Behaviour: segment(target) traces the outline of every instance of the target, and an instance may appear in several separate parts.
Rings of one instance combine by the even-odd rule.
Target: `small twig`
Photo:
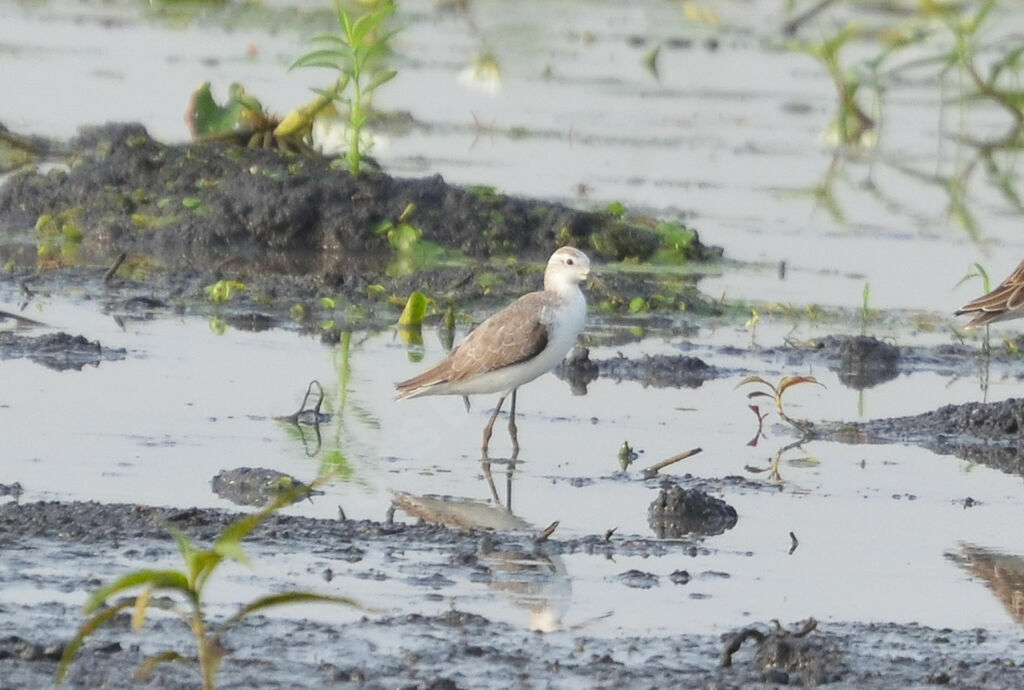
[[[604,534],[604,542],[608,542],[617,530],[617,527],[614,527],[607,530]]]
[[[702,448],[697,447],[666,459],[651,466],[644,471],[645,474],[651,475],[656,474],[662,469],[680,461],[702,452]]]
[[[127,255],[127,252],[122,252],[116,259],[112,266],[105,272],[103,280],[105,284],[109,284],[120,267],[126,259]]]
[[[798,638],[802,638],[817,628],[817,620],[811,616],[803,625],[800,630],[792,633],[792,636]]]
[[[0,310],[0,320],[10,319],[23,326],[45,326],[42,322],[38,321],[16,314],[2,310]]]
[[[788,555],[792,555],[798,547],[799,543],[797,538],[795,534],[791,531],[789,535],[791,539],[791,546],[788,552]]]

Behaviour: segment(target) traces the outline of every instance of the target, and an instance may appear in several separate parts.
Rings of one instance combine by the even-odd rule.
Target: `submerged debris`
[[[807,687],[813,687],[842,680],[848,673],[841,654],[821,636],[810,637],[810,633],[817,628],[817,621],[811,617],[796,631],[788,631],[774,621],[771,631],[767,634],[755,627],[748,627],[728,637],[720,655],[720,666],[731,667],[732,657],[747,639],[754,639],[758,647],[754,663],[762,670],[764,682],[787,685],[792,684]]]
[[[630,358],[620,354],[613,358],[591,361],[588,349],[580,347],[574,350],[571,354],[555,371],[556,375],[569,381],[574,391],[586,392],[586,386],[600,376],[620,381],[626,380],[640,382],[644,387],[673,388],[698,388],[706,381],[733,373],[710,365],[696,357],[681,355],[649,355],[637,358]]]
[[[323,492],[310,489],[302,482],[287,474],[264,468],[241,468],[222,471],[211,479],[211,485],[215,494],[239,505],[265,506],[285,492],[296,491],[295,503],[313,495],[322,495]]]
[[[37,336],[26,336],[7,331],[0,331],[0,359],[27,358],[45,367],[59,371],[72,370],[80,370],[87,365],[98,366],[101,361],[112,361],[125,359],[126,351],[121,348],[105,348],[97,341],[91,341],[80,335],[75,336],[62,332],[45,334]]]

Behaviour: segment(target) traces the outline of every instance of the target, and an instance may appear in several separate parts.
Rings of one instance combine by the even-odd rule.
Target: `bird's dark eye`
[[[574,265],[574,261],[572,258],[568,258],[567,260],[566,258],[566,264],[572,266],[570,265]]]

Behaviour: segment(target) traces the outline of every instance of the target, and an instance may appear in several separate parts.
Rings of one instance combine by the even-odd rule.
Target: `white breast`
[[[448,387],[445,392],[464,394],[508,393],[513,389],[538,377],[556,367],[575,343],[584,324],[586,313],[586,301],[582,292],[577,288],[567,292],[563,299],[543,308],[540,319],[548,328],[548,341],[544,350],[529,360],[480,375]]]

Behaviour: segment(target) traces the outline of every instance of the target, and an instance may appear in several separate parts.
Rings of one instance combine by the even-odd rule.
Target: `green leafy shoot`
[[[382,0],[360,18],[354,19],[334,0],[339,33],[315,36],[310,40],[315,49],[299,57],[289,69],[312,67],[332,69],[339,74],[332,88],[318,92],[319,102],[328,101],[338,102],[347,107],[348,117],[346,164],[352,175],[361,173],[364,151],[363,132],[372,108],[372,96],[377,89],[395,77],[397,71],[374,69],[375,62],[390,53],[390,41],[396,32],[381,31],[381,25],[396,9],[392,0]]]
[[[201,548],[175,527],[167,526],[178,547],[183,566],[182,570],[166,569],[144,569],[130,572],[96,590],[85,603],[84,613],[88,618],[65,648],[56,673],[57,685],[66,680],[75,656],[89,636],[131,608],[133,629],[144,627],[148,610],[152,608],[169,609],[189,626],[195,638],[199,672],[203,690],[212,690],[219,664],[225,653],[222,637],[248,615],[281,605],[303,603],[328,603],[359,607],[351,598],[300,591],[285,592],[260,597],[240,607],[235,613],[219,624],[213,625],[206,614],[205,587],[225,558],[248,565],[249,560],[240,542],[271,515],[331,476],[326,475],[309,485],[281,492],[276,499],[260,512],[238,518],[224,529],[211,548]],[[141,665],[137,676],[146,677],[161,663],[187,660],[186,656],[171,650],[148,657]],[[118,595],[129,594],[134,591],[134,598],[111,604],[109,600]],[[175,603],[169,606],[165,602],[169,596]]]
[[[955,285],[954,289],[967,282],[976,278],[981,279],[982,283],[982,288],[981,293],[984,294],[991,292],[991,283],[989,275],[984,267],[979,263],[976,262],[971,265],[966,273]]]

